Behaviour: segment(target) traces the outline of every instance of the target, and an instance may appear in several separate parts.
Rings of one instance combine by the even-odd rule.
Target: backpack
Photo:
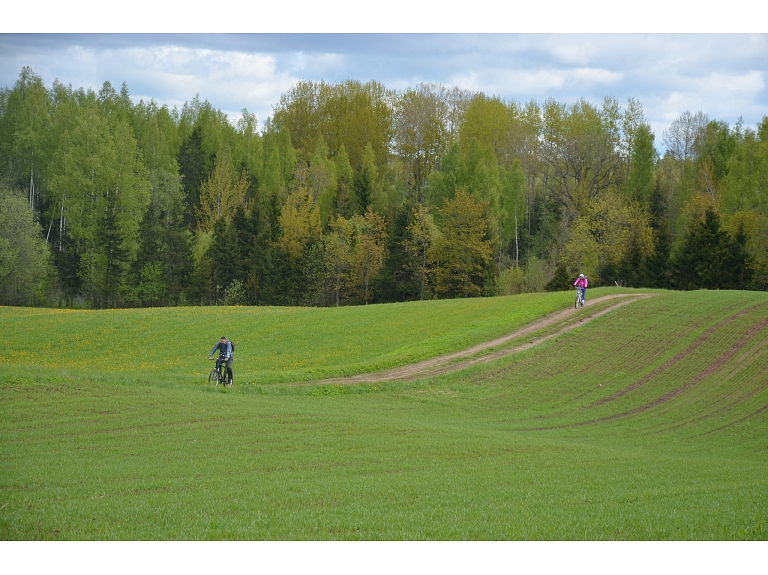
[[[231,346],[232,353],[234,353],[235,350],[235,346],[234,342],[230,341],[229,342]]]

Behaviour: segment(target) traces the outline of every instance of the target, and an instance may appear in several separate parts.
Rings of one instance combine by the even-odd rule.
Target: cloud
[[[321,53],[317,54],[301,51],[290,56],[287,60],[287,64],[291,74],[298,76],[307,75],[311,76],[312,78],[343,75],[345,69],[348,69],[348,59],[344,54],[330,53]]]
[[[55,77],[65,83],[97,90],[106,79],[117,87],[125,80],[133,97],[179,106],[197,94],[236,119],[244,106],[256,114],[261,125],[284,92],[300,79],[339,82],[351,77],[361,81],[376,80],[393,89],[403,89],[424,81],[453,85],[521,101],[552,97],[567,104],[583,97],[598,104],[606,94],[625,102],[630,96],[640,100],[657,134],[685,110],[702,110],[712,117],[732,123],[741,115],[752,126],[768,111],[768,34],[364,34],[120,35],[0,35],[0,85],[12,86],[23,66],[31,64],[49,86]]]
[[[759,97],[765,89],[765,72],[753,71],[741,75],[713,73],[699,78],[690,78],[683,82],[665,98],[658,103],[659,115],[668,122],[672,122],[686,110],[694,112],[701,110],[713,118],[725,118],[733,121],[740,116],[750,116],[757,119],[766,113],[766,107],[759,102]]]
[[[514,99],[528,99],[532,97],[545,97],[551,93],[567,88],[571,91],[579,91],[584,94],[602,90],[606,86],[620,82],[624,74],[596,68],[577,68],[575,69],[549,69],[533,71],[514,69],[494,69],[462,76],[453,76],[451,83],[466,89],[485,92],[489,94],[505,95]]]

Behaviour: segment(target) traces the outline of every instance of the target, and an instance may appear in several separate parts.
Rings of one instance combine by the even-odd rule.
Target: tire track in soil
[[[758,304],[736,313],[722,320],[715,325],[706,330],[694,343],[668,360],[663,364],[637,381],[607,397],[590,404],[587,408],[596,407],[617,399],[625,394],[635,390],[644,385],[688,356],[696,349],[704,343],[717,331],[723,326],[752,311],[757,308],[767,304]]]
[[[767,410],[768,410],[768,405],[766,405],[761,408],[746,416],[718,428],[710,431],[705,434],[706,435],[717,432],[732,426],[736,425],[753,417]]]
[[[628,411],[592,420],[577,423],[554,426],[520,429],[520,431],[537,431],[580,427],[633,416],[668,402],[688,390],[719,369],[744,347],[762,330],[768,328],[768,317],[745,332],[739,340],[724,353],[690,380],[682,385],[646,404]],[[766,304],[758,304],[731,316],[720,322],[705,332],[708,338],[718,328],[742,315]],[[737,423],[753,416],[765,410],[767,406],[746,417],[732,423]],[[692,345],[688,349],[697,347]],[[732,424],[727,424],[724,428]]]
[[[551,314],[509,334],[484,343],[479,344],[466,349],[412,364],[379,372],[304,382],[295,382],[286,385],[316,385],[374,383],[389,381],[407,381],[428,376],[433,376],[464,369],[477,364],[487,362],[514,353],[526,350],[557,337],[621,307],[639,300],[655,296],[655,294],[614,294],[591,300],[593,304],[616,299],[624,300],[580,319],[575,322],[564,326],[555,332],[521,345],[496,351],[484,356],[457,362],[455,360],[474,355],[488,349],[502,345],[514,340],[537,332],[561,321],[569,319],[580,311],[572,308]]]
[[[687,426],[714,417],[730,410],[740,405],[761,392],[768,387],[768,376],[765,376],[765,380],[755,388],[735,399],[731,400],[725,405],[713,411],[709,411],[704,414],[665,429],[664,431],[669,431]],[[746,332],[740,339],[727,353],[720,357],[718,361],[727,355],[731,357],[747,344],[757,333],[768,326],[768,317]],[[724,380],[726,381],[734,376],[740,371],[742,366],[737,365],[736,369]],[[737,421],[742,421],[763,410],[754,413]],[[765,346],[766,342],[757,345],[758,349]],[[734,422],[717,429],[721,429],[729,426],[737,422]],[[737,362],[738,365],[743,360],[743,356]],[[725,400],[728,401],[728,395]]]

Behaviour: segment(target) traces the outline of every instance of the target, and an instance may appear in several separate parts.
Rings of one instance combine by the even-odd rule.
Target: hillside
[[[5,539],[764,539],[768,536],[768,448],[768,294],[749,292],[653,292],[647,297],[631,289],[621,298],[598,300],[620,291],[594,290],[586,308],[571,311],[570,294],[359,308],[353,317],[375,334],[392,330],[378,347],[325,360],[312,324],[292,316],[319,310],[262,310],[278,333],[295,333],[299,349],[319,365],[300,373],[336,373],[331,381],[265,380],[276,364],[253,370],[230,390],[211,390],[188,368],[176,377],[166,372],[145,381],[133,363],[117,372],[93,362],[81,373],[71,367],[28,369],[14,359],[21,344],[4,336],[0,392],[0,456],[5,466],[0,482],[0,536]],[[511,337],[401,378],[370,376],[338,379],[338,371],[362,374],[361,365],[401,369],[417,344],[430,351],[410,360],[432,360],[506,335]],[[17,322],[27,312],[30,338],[39,348],[47,333],[31,319],[45,310],[1,310],[0,314]],[[180,321],[187,311],[161,310],[157,316],[186,334],[194,322],[206,326],[205,317]],[[494,321],[513,318],[521,307],[538,311],[504,329]],[[416,322],[419,334],[410,348],[397,330]],[[161,332],[163,323],[142,315],[147,334]],[[217,310],[231,320],[254,310]],[[118,350],[126,357],[141,353],[141,337],[134,348]],[[233,331],[246,324],[230,321]]]

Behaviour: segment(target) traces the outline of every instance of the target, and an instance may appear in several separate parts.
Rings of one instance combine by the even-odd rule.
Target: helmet
[[[585,277],[583,273],[581,274],[579,274],[579,278],[583,278]]]

